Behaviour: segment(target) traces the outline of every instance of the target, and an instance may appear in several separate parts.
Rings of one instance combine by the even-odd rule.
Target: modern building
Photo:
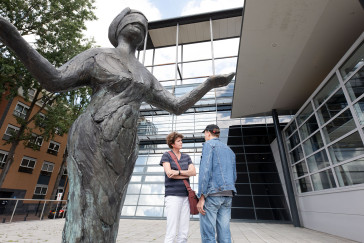
[[[161,218],[165,217],[164,206],[164,174],[163,167],[159,165],[162,154],[169,150],[165,140],[166,136],[172,131],[178,131],[184,135],[184,152],[190,155],[198,171],[204,137],[202,131],[207,125],[213,123],[218,124],[221,130],[220,138],[234,150],[237,156],[238,180],[236,186],[239,194],[233,199],[233,210],[232,217],[236,219],[289,221],[290,217],[283,190],[270,146],[275,137],[271,117],[243,118],[231,119],[231,111],[235,79],[228,86],[210,91],[199,101],[182,115],[176,116],[145,103],[141,108],[141,115],[138,133],[140,142],[139,155],[127,193],[121,217],[146,217]],[[208,77],[215,74],[224,74],[236,71],[240,40],[243,8],[165,20],[149,23],[149,32],[144,51],[139,51],[139,59],[149,69],[165,88],[178,97],[195,88]],[[197,176],[190,179],[192,188],[197,190],[198,180]],[[281,121],[286,123],[290,120],[290,116],[281,117]]]
[[[296,225],[360,241],[364,238],[361,228],[364,223],[363,191],[364,187],[363,77],[363,46],[364,16],[363,1],[353,0],[298,0],[246,0],[243,8],[215,12],[158,21],[149,23],[149,33],[144,49],[139,51],[139,59],[167,89],[178,97],[200,84],[210,75],[236,72],[236,78],[226,87],[215,89],[207,94],[183,115],[176,116],[145,103],[141,108],[141,126],[145,129],[139,131],[140,145],[139,155],[127,193],[121,217],[164,217],[164,178],[163,169],[159,164],[162,153],[168,150],[165,140],[167,133],[177,130],[185,135],[183,152],[190,155],[198,170],[203,140],[202,131],[207,124],[216,123],[222,130],[221,139],[229,145],[237,155],[238,180],[236,184],[238,195],[233,199],[232,218],[237,220],[291,222]],[[197,189],[197,176],[190,180],[193,188]]]
[[[67,134],[62,136],[56,135],[52,140],[46,141],[40,136],[41,132],[36,128],[34,128],[34,122],[29,126],[33,129],[34,139],[26,144],[20,142],[16,149],[13,162],[0,189],[0,198],[44,199],[57,199],[50,197],[55,186],[57,175],[61,173],[59,182],[57,186],[57,193],[64,193],[63,199],[67,199],[67,169],[60,171],[62,163],[64,164],[64,153],[66,148]],[[5,164],[11,145],[6,143],[13,134],[18,130],[20,126],[17,121],[17,117],[24,118],[29,110],[30,102],[33,98],[34,94],[34,90],[29,90],[29,101],[24,98],[22,90],[19,90],[19,95],[9,100],[5,99],[6,94],[3,94],[0,107],[0,134],[1,138],[0,149],[0,173]],[[37,113],[41,107],[41,103],[36,103],[35,107],[32,111],[31,116]],[[46,111],[41,111],[42,115],[46,117]],[[31,202],[24,202],[29,204]]]

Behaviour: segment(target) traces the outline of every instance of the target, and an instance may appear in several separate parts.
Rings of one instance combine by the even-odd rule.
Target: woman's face
[[[126,36],[133,39],[137,44],[141,43],[144,39],[146,32],[147,31],[145,25],[147,21],[143,15],[134,13],[127,16],[123,19],[124,24],[125,24],[120,31],[119,34],[120,35]]]
[[[145,35],[145,31],[144,27],[141,23],[137,22],[135,22],[127,25],[122,29],[120,33],[131,35],[136,36],[134,37],[139,37],[138,39],[144,40],[143,39]]]
[[[172,143],[172,147],[179,150],[182,148],[182,138],[178,137],[175,141],[173,145]]]

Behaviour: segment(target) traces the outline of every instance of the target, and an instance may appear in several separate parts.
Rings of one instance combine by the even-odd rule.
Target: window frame
[[[50,141],[47,151],[47,153],[57,156],[60,148],[60,143],[58,143],[54,141]],[[52,148],[51,147],[52,144],[59,147],[58,148],[57,150],[56,150]]]
[[[18,102],[15,107],[13,112],[13,116],[14,115],[23,119],[25,119],[26,116],[29,111],[29,109],[30,107],[19,101]],[[22,111],[21,112],[17,110],[17,107],[20,106],[22,107]],[[25,109],[27,109],[26,113],[23,113]]]

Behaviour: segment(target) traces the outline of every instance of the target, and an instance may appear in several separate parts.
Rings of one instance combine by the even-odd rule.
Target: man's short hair
[[[169,148],[173,149],[172,143],[173,144],[174,144],[176,139],[179,138],[183,139],[184,137],[183,135],[177,132],[174,132],[170,133],[168,136],[167,134],[166,140],[167,144],[169,147]]]
[[[204,134],[205,131],[209,131],[213,136],[218,137],[220,136],[220,129],[217,125],[213,124],[211,124],[207,126],[206,127],[203,131]]]

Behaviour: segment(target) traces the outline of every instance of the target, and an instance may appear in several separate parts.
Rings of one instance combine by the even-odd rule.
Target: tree
[[[35,49],[57,67],[69,60],[78,53],[90,48],[94,42],[84,38],[82,31],[86,29],[84,21],[97,19],[93,13],[93,0],[4,0],[0,2],[0,15],[8,19],[19,31],[21,35],[35,40],[31,43]],[[28,147],[36,149],[37,145],[34,141],[33,129],[38,128],[42,132],[41,136],[46,140],[50,139],[57,133],[61,135],[67,132],[72,123],[88,104],[91,89],[85,88],[62,93],[51,93],[44,91],[41,85],[31,76],[22,63],[18,61],[11,51],[0,43],[0,95],[8,91],[7,99],[17,96],[19,88],[23,89],[25,98],[28,99],[30,89],[35,91],[30,107],[25,117],[17,117],[20,128],[8,141],[11,145],[7,160],[0,175],[0,189],[12,163],[16,148],[22,140]],[[41,101],[43,103],[34,116],[29,116],[36,107],[36,103]],[[46,119],[39,114],[42,110],[47,110]]]

